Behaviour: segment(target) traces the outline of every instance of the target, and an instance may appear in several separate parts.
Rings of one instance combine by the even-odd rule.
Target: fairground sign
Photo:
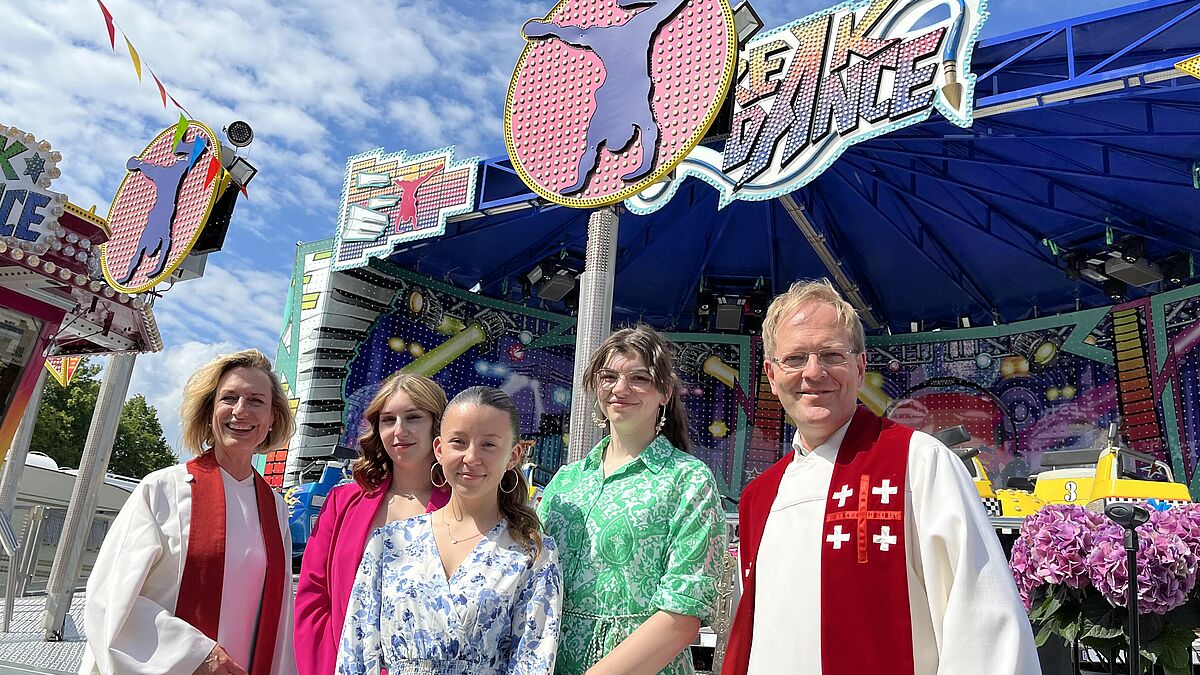
[[[936,109],[945,119],[961,127],[971,126],[975,77],[969,69],[974,42],[987,15],[984,0],[852,0],[752,38],[741,50],[730,135],[723,148],[699,147],[680,163],[671,179],[655,185],[625,202],[630,211],[646,214],[666,204],[687,176],[699,177],[720,191],[720,207],[737,199],[762,200],[778,197],[806,185],[832,164],[851,145],[923,121]]]
[[[57,165],[61,158],[61,154],[53,150],[49,142],[37,139],[34,135],[16,128],[0,125],[0,238],[13,243],[35,244],[50,236],[67,202],[65,195],[50,191],[51,181],[61,175]]]
[[[163,131],[137,156],[126,161],[127,173],[118,191],[108,215],[111,237],[101,248],[101,259],[104,275],[114,289],[128,293],[139,293],[152,288],[170,275],[189,252],[208,220],[214,204],[229,183],[229,174],[220,168],[220,145],[212,131],[200,122],[190,121]]]
[[[332,269],[339,270],[364,266],[371,257],[385,257],[391,254],[397,243],[444,234],[448,217],[471,212],[474,208],[478,157],[454,162],[454,147],[449,147],[417,155],[409,155],[403,151],[385,155],[381,149],[349,157],[348,162],[335,241]]]
[[[732,12],[727,0],[562,0],[542,19],[529,21],[522,29],[527,43],[512,77],[505,108],[505,135],[509,157],[522,180],[536,193],[552,202],[575,207],[592,207],[614,204],[634,195],[669,173],[702,139],[719,112],[735,70],[737,45]]]

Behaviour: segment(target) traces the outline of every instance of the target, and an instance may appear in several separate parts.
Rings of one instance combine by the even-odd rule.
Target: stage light
[[[1119,302],[1125,299],[1128,289],[1127,284],[1119,279],[1109,279],[1104,282],[1104,291],[1107,296],[1115,302]]]
[[[1066,253],[1064,256],[1066,278],[1073,281],[1080,279],[1083,265],[1082,255],[1078,253]]]
[[[524,279],[533,291],[542,299],[554,301],[563,301],[565,297],[575,290],[578,272],[565,264],[558,258],[549,258],[539,263],[525,274]]]
[[[920,332],[921,327],[920,322],[916,321],[910,321],[910,332],[915,333]]]
[[[739,44],[745,45],[753,36],[759,32],[765,24],[748,1],[742,1],[733,11],[735,28]]]
[[[959,317],[959,327],[966,329],[971,327],[971,322],[969,316],[965,315]]]
[[[1135,235],[1131,235],[1123,238],[1120,243],[1118,250],[1125,261],[1131,264],[1146,256],[1146,242],[1144,238]]]
[[[1172,284],[1177,284],[1181,283],[1185,280],[1194,276],[1194,263],[1192,254],[1184,252],[1180,252],[1169,256],[1161,260],[1158,265],[1166,281]]]
[[[248,123],[239,120],[233,122],[222,130],[231,144],[239,148],[249,146],[253,140],[253,131],[251,127]]]
[[[241,186],[247,186],[252,179],[256,176],[258,170],[244,158],[239,156],[234,156],[226,168],[229,172],[234,182]]]
[[[736,332],[741,330],[742,318],[747,301],[745,297],[726,295],[716,297],[717,302],[715,312],[715,319],[714,324],[717,331]]]

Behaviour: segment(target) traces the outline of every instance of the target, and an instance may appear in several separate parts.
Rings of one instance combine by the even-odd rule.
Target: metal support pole
[[[1123,542],[1127,553],[1128,587],[1127,605],[1128,611],[1129,670],[1130,675],[1141,675],[1140,656],[1140,627],[1138,601],[1138,571],[1136,558],[1139,545],[1138,536],[1135,529],[1125,529]]]
[[[0,478],[0,544],[8,561],[2,619],[0,630],[5,633],[9,632],[13,611],[16,588],[16,576],[22,551],[13,530],[12,519],[18,488],[23,472],[39,410],[48,371],[43,366],[20,422],[11,448],[7,455]]]
[[[47,587],[47,601],[44,619],[45,638],[48,642],[61,640],[64,623],[70,606],[79,572],[81,554],[89,535],[93,518],[113,447],[121,413],[130,382],[136,354],[116,354],[111,356],[105,370],[74,488]]]
[[[592,421],[594,397],[584,389],[582,377],[591,356],[612,331],[612,303],[619,218],[615,207],[609,206],[594,211],[589,218],[585,270],[581,277],[569,432],[568,463],[584,458],[601,437],[601,432]]]
[[[1137,562],[1139,543],[1136,527],[1149,521],[1149,512],[1143,507],[1126,503],[1109,504],[1105,509],[1105,515],[1124,529],[1123,543],[1127,554],[1128,589],[1127,604],[1128,615],[1127,632],[1129,644],[1128,660],[1130,675],[1140,675],[1140,629],[1137,582],[1138,573]],[[1110,436],[1115,436],[1114,430],[1110,430]]]
[[[0,478],[0,512],[11,523],[18,488],[23,472],[39,410],[44,388],[49,371],[43,366],[40,374],[22,417],[11,448],[7,456]]]

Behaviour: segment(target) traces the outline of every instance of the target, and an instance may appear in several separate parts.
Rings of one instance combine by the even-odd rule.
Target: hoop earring
[[[512,493],[517,487],[519,485],[520,479],[519,475],[514,468],[506,471],[500,483],[499,488],[500,492],[507,494]],[[503,480],[507,477],[507,471],[513,471],[514,479],[512,487],[507,490],[503,488]]]
[[[593,423],[598,429],[603,429],[607,426],[608,420],[599,413],[598,401],[595,401],[591,413]]]
[[[661,433],[666,423],[667,413],[667,406],[664,404],[662,407],[662,412],[658,421],[655,428],[656,435]]]
[[[430,476],[432,485],[437,488],[443,488],[447,485],[448,481],[443,472],[443,481],[439,484],[435,478],[435,470],[441,467],[439,463],[432,463],[430,469]]]

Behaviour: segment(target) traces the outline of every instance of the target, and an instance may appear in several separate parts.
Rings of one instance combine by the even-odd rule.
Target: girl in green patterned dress
[[[694,672],[689,647],[702,623],[714,612],[719,565],[726,546],[724,518],[713,473],[704,463],[690,455],[687,418],[673,361],[673,345],[654,330],[642,325],[613,333],[595,352],[584,374],[584,386],[597,397],[593,415],[596,424],[610,431],[585,458],[561,468],[545,490],[539,511],[545,530],[558,544],[564,583],[563,621],[556,670],[560,675],[651,674],[689,675]]]

